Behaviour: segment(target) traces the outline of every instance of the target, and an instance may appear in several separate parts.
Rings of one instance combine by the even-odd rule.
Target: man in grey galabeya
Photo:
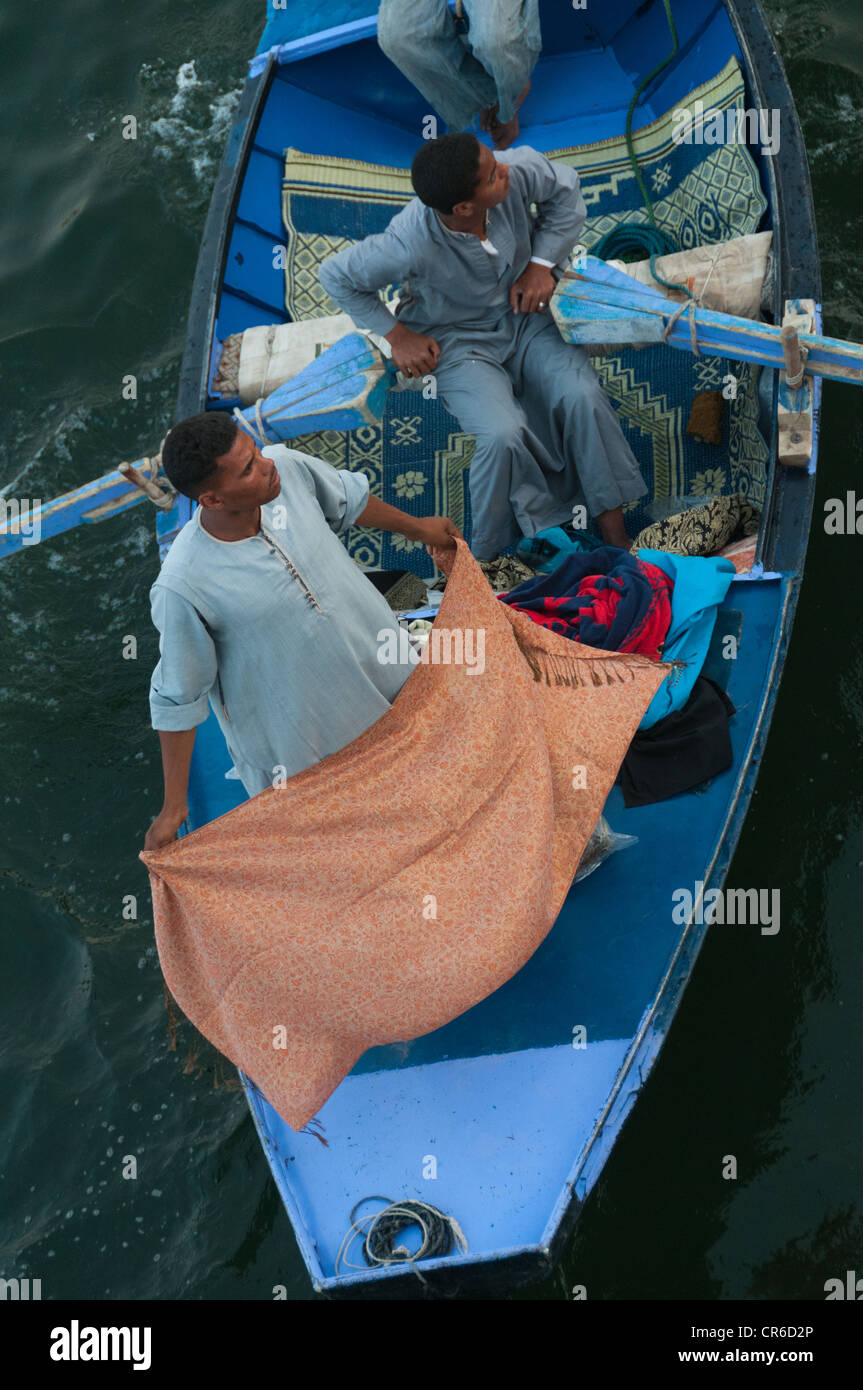
[[[547,308],[577,240],[587,214],[576,171],[524,146],[497,157],[471,134],[461,132],[424,143],[414,159],[410,175],[417,195],[384,230],[327,259],[320,268],[321,285],[357,324],[388,339],[396,367],[408,378],[434,374],[439,398],[476,442],[469,474],[473,554],[489,561],[520,538],[572,520],[574,506],[583,505],[596,518],[604,543],[629,547],[621,508],[647,494],[647,486],[584,349],[564,342]],[[402,296],[395,318],[377,292],[392,283],[401,286]]]

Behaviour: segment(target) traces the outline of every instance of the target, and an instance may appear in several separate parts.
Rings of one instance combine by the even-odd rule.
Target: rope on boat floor
[[[339,1273],[340,1261],[346,1268],[360,1270],[364,1267],[348,1260],[347,1253],[356,1237],[363,1234],[363,1227],[367,1225],[362,1248],[367,1267],[409,1264],[423,1283],[427,1282],[415,1265],[415,1261],[448,1255],[455,1244],[460,1253],[467,1253],[468,1243],[458,1222],[435,1207],[420,1201],[410,1200],[394,1203],[378,1194],[358,1200],[350,1214],[350,1227],[335,1259],[335,1274]],[[395,1240],[406,1228],[417,1225],[424,1235],[419,1250],[411,1254],[404,1245],[396,1247]],[[356,1220],[356,1213],[363,1204],[372,1200],[387,1204],[381,1210]]]
[[[681,291],[690,296],[689,286],[666,280],[659,272],[656,263],[657,257],[675,252],[679,249],[677,241],[657,225],[652,200],[641,170],[635,148],[632,128],[635,111],[641,95],[675,58],[679,50],[679,42],[670,0],[662,0],[672,42],[671,51],[642,81],[635,90],[627,112],[625,136],[629,160],[642,196],[647,223],[630,221],[622,223],[604,235],[593,249],[593,254],[602,259],[649,257],[652,277],[666,289]]]

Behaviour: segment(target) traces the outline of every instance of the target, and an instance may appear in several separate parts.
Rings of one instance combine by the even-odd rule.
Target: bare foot
[[[501,151],[510,147],[519,134],[519,123],[518,116],[516,113],[509,122],[504,123],[494,120],[490,130],[495,150]]]
[[[602,539],[604,544],[627,550],[632,550],[632,539],[627,534],[623,520],[622,508],[615,509],[611,509],[597,516],[597,521]]]
[[[518,136],[519,130],[518,111],[526,98],[531,88],[531,82],[529,78],[527,83],[517,99],[513,116],[509,121],[502,123],[494,117],[488,128],[493,138],[494,148],[500,150],[508,148]],[[499,108],[494,108],[495,114]]]
[[[602,540],[605,545],[628,551],[632,549],[633,541],[624,531],[613,530],[608,532],[602,527]]]

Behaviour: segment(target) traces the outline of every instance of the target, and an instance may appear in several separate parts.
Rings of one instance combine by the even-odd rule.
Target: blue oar
[[[243,417],[268,442],[276,442],[302,434],[327,429],[347,431],[378,422],[382,416],[385,396],[391,379],[381,354],[362,334],[352,333],[339,340],[295,377],[275,388],[265,400],[234,415]]]
[[[0,560],[84,523],[94,523],[118,514],[145,499],[148,494],[140,484],[145,483],[152,487],[154,472],[152,461],[146,457],[111,472],[45,504],[39,499],[0,498]],[[156,493],[161,495],[157,505],[171,507],[173,495],[156,486]]]
[[[551,307],[562,336],[575,344],[667,342],[673,348],[759,364],[779,369],[787,366],[782,327],[697,307],[692,300],[679,305],[596,257],[586,257],[579,272],[568,272],[559,283]],[[863,347],[854,343],[802,332],[796,335],[800,348],[805,349],[805,374],[863,384]]]
[[[258,434],[253,422],[262,424],[262,442],[273,442],[324,429],[349,430],[380,420],[389,379],[382,355],[358,332],[341,339],[285,384],[277,388],[261,405],[241,412],[247,428]],[[148,497],[158,506],[170,510],[174,497],[166,478],[158,473],[159,457],[138,459],[47,503],[0,496],[0,560],[82,524],[98,522],[126,510]]]

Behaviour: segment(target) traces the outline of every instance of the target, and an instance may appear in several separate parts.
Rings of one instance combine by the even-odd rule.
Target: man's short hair
[[[173,486],[185,496],[196,499],[217,470],[217,459],[230,451],[237,437],[238,426],[231,415],[223,411],[213,410],[192,416],[178,423],[168,434],[162,447],[162,468]]]
[[[480,143],[470,132],[444,134],[436,139],[426,141],[414,157],[411,169],[412,184],[417,195],[424,204],[444,214],[450,214],[458,203],[473,200],[479,177]]]

